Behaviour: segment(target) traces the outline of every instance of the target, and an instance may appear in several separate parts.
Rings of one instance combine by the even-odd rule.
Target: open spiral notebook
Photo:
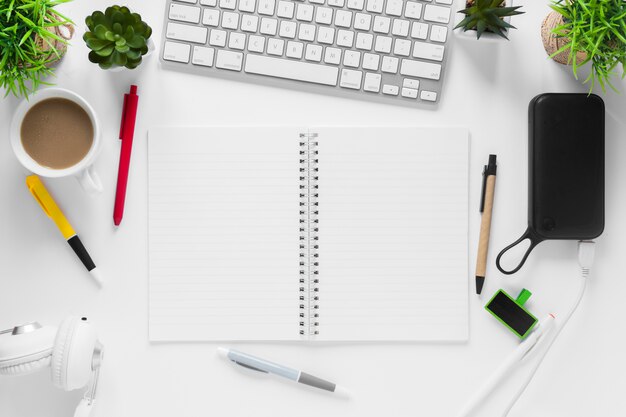
[[[149,169],[149,206],[150,340],[157,341],[261,340],[355,341],[359,340],[456,341],[468,338],[468,179],[469,139],[467,130],[458,128],[314,127],[167,127],[150,129],[148,143]]]

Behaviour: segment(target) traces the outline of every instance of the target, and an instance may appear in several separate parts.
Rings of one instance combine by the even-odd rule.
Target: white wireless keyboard
[[[416,106],[436,103],[440,96],[444,68],[449,51],[446,44],[451,32],[451,0],[298,0],[167,0],[161,62],[167,68],[206,75],[356,98]]]

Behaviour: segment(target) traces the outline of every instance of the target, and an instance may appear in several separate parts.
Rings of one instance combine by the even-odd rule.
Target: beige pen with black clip
[[[480,210],[482,214],[476,268],[475,278],[476,286],[476,293],[480,296],[484,284],[486,273],[487,260],[491,226],[497,168],[496,161],[496,155],[490,154],[488,164],[484,166],[483,177],[483,181]]]

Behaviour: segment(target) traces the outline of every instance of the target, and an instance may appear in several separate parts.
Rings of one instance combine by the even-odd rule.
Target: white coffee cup
[[[55,87],[43,89],[39,91],[27,100],[23,100],[18,106],[13,116],[10,129],[10,137],[13,150],[17,158],[25,168],[34,173],[43,177],[56,178],[70,176],[75,176],[83,188],[90,193],[98,193],[102,191],[102,182],[92,166],[99,151],[101,141],[99,124],[95,112],[85,99],[73,92],[65,89]],[[81,161],[70,167],[62,169],[54,169],[40,165],[25,150],[21,138],[21,127],[25,116],[34,105],[49,98],[60,98],[67,99],[79,105],[88,115],[93,126],[93,139],[91,147]]]

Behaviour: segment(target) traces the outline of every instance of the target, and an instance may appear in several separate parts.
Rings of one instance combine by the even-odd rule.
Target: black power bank
[[[529,104],[529,158],[528,229],[520,239],[507,247],[498,256],[496,262],[498,269],[505,274],[512,274],[521,268],[531,250],[543,240],[556,239],[586,240],[596,238],[603,232],[605,220],[604,212],[605,196],[605,121],[604,104],[601,98],[595,95],[546,93],[535,97]],[[500,258],[507,250],[526,239],[530,239],[530,245],[521,262],[515,269],[506,272],[500,265]]]

